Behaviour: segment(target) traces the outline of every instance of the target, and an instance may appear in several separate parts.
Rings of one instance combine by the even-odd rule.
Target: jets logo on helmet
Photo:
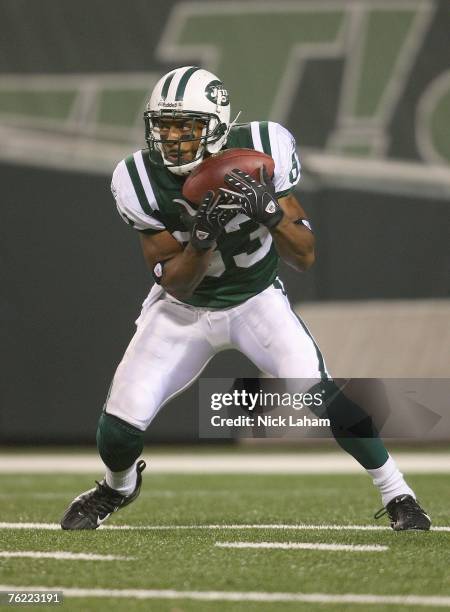
[[[212,73],[196,66],[186,66],[171,71],[159,80],[152,93],[144,114],[146,129],[146,139],[150,153],[151,163],[162,163],[172,172],[179,175],[185,175],[202,162],[205,155],[213,155],[219,152],[226,142],[229,131],[234,122],[230,123],[230,105],[228,93],[223,83]],[[181,137],[171,139],[167,125],[173,122],[182,127],[183,132]],[[192,143],[190,158],[186,159],[183,147],[186,142]],[[199,143],[196,148],[194,143]]]
[[[206,87],[205,92],[206,97],[212,102],[218,105],[225,106],[229,104],[229,98],[228,91],[224,87],[222,82],[218,80],[214,80],[209,83]]]

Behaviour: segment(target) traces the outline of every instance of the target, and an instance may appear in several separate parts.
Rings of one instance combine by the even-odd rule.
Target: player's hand
[[[227,197],[219,193],[217,195],[212,191],[208,191],[204,197],[195,215],[183,214],[181,218],[184,223],[189,229],[191,233],[191,238],[190,242],[195,249],[200,250],[212,248],[225,226],[234,216],[240,212],[241,208],[238,203],[227,202]]]
[[[264,165],[260,169],[259,181],[254,179],[248,174],[238,169],[234,169],[230,174],[226,174],[224,178],[225,183],[230,187],[230,190],[221,188],[218,192],[227,197],[227,204],[239,203],[243,213],[249,217],[269,228],[274,228],[281,220],[284,214],[275,196],[275,191],[274,186]]]

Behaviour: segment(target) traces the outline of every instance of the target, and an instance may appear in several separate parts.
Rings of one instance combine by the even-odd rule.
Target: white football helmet
[[[220,79],[210,72],[195,66],[185,66],[171,71],[159,80],[152,93],[144,114],[146,129],[146,140],[150,151],[159,153],[165,166],[174,174],[185,175],[202,162],[205,153],[214,154],[220,151],[226,142],[231,125],[230,120],[230,105],[228,93]],[[160,119],[192,120],[192,129],[190,134],[184,135],[178,141],[162,138],[160,130]],[[180,142],[198,140],[198,148],[192,160],[183,163]],[[163,142],[165,147],[173,145],[170,160],[164,155]],[[202,127],[201,136],[195,135],[194,128],[198,121]],[[155,163],[155,155],[150,155],[150,159]]]

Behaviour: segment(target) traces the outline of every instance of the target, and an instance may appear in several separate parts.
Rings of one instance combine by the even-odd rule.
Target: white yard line
[[[280,530],[293,530],[306,531],[310,530],[351,531],[392,531],[390,527],[382,525],[351,525],[319,524],[315,525],[307,524],[205,524],[203,525],[100,525],[99,530],[144,530],[155,531],[178,530],[240,530],[245,529],[252,530],[265,530],[269,529]],[[31,529],[54,530],[60,530],[61,526],[57,523],[12,522],[0,522],[0,529]],[[450,526],[431,526],[431,532],[450,532]]]
[[[340,473],[344,474],[365,473],[362,467],[352,458],[343,453],[273,453],[251,453],[231,452],[229,453],[187,454],[150,456],[148,460],[149,467],[152,473],[191,473],[278,474],[305,474]],[[104,467],[99,457],[93,454],[22,454],[17,455],[4,453],[0,455],[0,473],[77,473],[104,473]],[[450,453],[397,453],[394,458],[403,472],[425,473],[450,473]]]
[[[94,589],[66,588],[59,586],[52,586],[51,590],[63,591],[64,596],[68,598],[74,597],[85,598],[89,597],[104,598],[147,599],[180,600],[184,599],[202,601],[244,601],[267,602],[289,602],[334,603],[389,605],[401,605],[409,607],[413,605],[420,606],[446,607],[450,606],[450,596],[392,595],[356,594],[349,593],[339,594],[316,593],[256,592],[210,591],[149,590],[145,589]],[[0,591],[29,591],[33,592],[48,591],[50,587],[42,586],[0,585]]]
[[[295,549],[314,550],[337,551],[360,552],[376,552],[389,550],[389,546],[375,545],[346,545],[336,544],[314,543],[280,542],[215,542],[215,546],[222,548],[245,549],[281,549],[286,550]]]
[[[75,553],[59,551],[50,552],[32,551],[0,551],[0,558],[44,558],[62,560],[87,560],[104,561],[127,560],[133,560],[133,558],[129,557],[109,555],[105,555],[86,553]]]

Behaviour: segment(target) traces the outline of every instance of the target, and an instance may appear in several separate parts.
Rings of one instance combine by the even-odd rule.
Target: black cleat
[[[386,506],[378,511],[374,516],[375,519],[379,519],[387,513],[391,522],[391,526],[394,531],[411,530],[429,530],[431,525],[431,519],[414,498],[410,495],[399,495],[391,500]]]
[[[61,520],[61,527],[65,530],[73,530],[96,529],[113,513],[133,502],[139,496],[142,480],[141,472],[146,468],[146,464],[142,459],[136,464],[137,478],[136,486],[133,492],[127,496],[121,494],[107,485],[105,479],[100,482],[96,481],[97,486],[81,494],[75,498],[65,512]]]

